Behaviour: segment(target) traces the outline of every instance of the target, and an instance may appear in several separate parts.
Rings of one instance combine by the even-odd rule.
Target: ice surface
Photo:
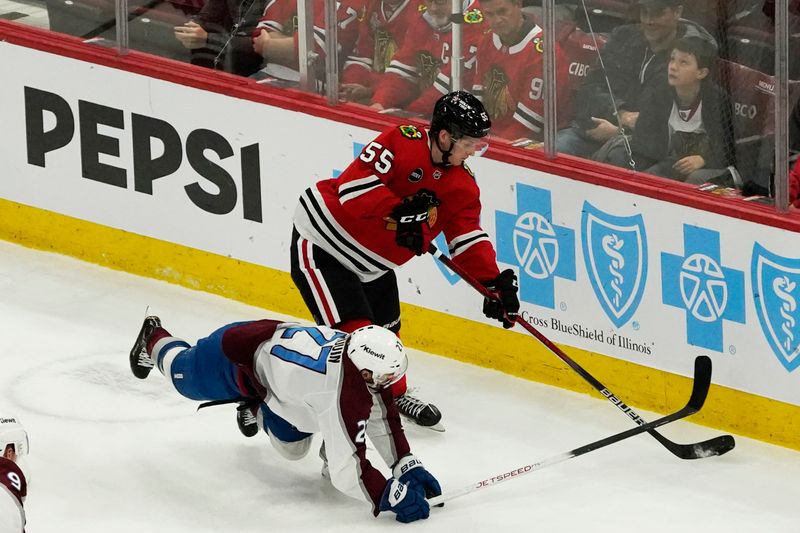
[[[737,449],[723,457],[681,462],[645,434],[506,483],[453,500],[426,521],[403,527],[386,514],[373,519],[367,506],[337,493],[321,476],[316,444],[307,458],[294,463],[281,459],[262,434],[248,440],[239,434],[231,405],[195,411],[196,403],[179,397],[156,370],[143,382],[129,374],[127,355],[148,304],[161,316],[167,330],[192,342],[223,324],[237,320],[279,316],[212,295],[83,263],[74,259],[0,242],[0,413],[15,413],[28,428],[31,444],[27,533],[328,532],[384,531],[402,527],[408,531],[467,532],[525,531],[546,532],[607,532],[800,533],[800,511],[797,504],[800,453],[738,436]],[[443,410],[446,434],[409,426],[408,436],[414,450],[447,491],[557,454],[630,427],[631,422],[609,403],[411,350],[409,382]],[[661,429],[670,438],[683,442],[703,440],[720,432],[681,421]]]

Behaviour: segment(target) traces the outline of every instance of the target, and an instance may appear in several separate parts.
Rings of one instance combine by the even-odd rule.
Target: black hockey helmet
[[[443,96],[435,103],[431,121],[431,133],[436,136],[440,130],[447,130],[456,140],[466,136],[476,138],[488,136],[491,126],[491,122],[481,101],[472,94],[466,91],[454,91]]]

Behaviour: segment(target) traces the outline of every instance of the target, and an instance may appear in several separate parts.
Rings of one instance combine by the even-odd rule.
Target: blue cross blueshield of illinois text
[[[612,215],[597,208],[588,202],[584,202],[582,213],[582,247],[587,273],[595,294],[603,310],[615,326],[619,328],[629,321],[638,308],[642,298],[648,270],[646,233],[643,218],[640,214],[626,217]]]
[[[798,298],[800,294],[800,259],[787,258],[771,252],[756,241],[753,250],[751,264],[752,288],[755,306],[762,330],[777,359],[790,372],[800,366],[800,312],[798,308]]]
[[[519,293],[521,301],[553,309],[555,305],[555,277],[574,281],[576,277],[575,256],[575,231],[569,228],[553,224],[551,195],[550,191],[528,185],[517,183],[516,187],[517,213],[496,212],[497,252],[498,262],[519,267]]]
[[[718,352],[723,352],[723,324],[725,320],[745,324],[744,285],[744,271],[721,266],[720,233],[708,229],[684,224],[684,256],[661,252],[662,283],[662,300],[664,304],[685,310],[687,343]]]

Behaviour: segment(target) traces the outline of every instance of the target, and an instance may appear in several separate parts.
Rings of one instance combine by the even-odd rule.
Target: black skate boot
[[[129,360],[131,370],[135,377],[142,379],[148,378],[147,377],[154,366],[154,362],[146,350],[147,344],[155,329],[161,327],[160,319],[156,316],[151,316],[146,317],[133,347],[130,352]]]
[[[259,427],[257,418],[258,408],[257,404],[255,408],[251,402],[241,402],[237,408],[237,424],[240,431],[245,437],[254,437],[259,431]],[[253,409],[256,409],[256,414],[253,413]]]
[[[405,393],[394,400],[399,412],[417,425],[441,432],[445,431],[444,426],[440,423],[442,415],[438,408],[434,405],[423,401],[413,395],[414,389],[409,389]]]

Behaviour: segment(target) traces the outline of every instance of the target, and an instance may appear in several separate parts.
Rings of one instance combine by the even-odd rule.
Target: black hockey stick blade
[[[686,405],[677,411],[655,420],[593,442],[534,463],[515,468],[509,471],[471,484],[456,490],[428,499],[429,506],[434,506],[467,494],[553,465],[585,454],[640,434],[653,431],[660,426],[685,418],[697,412],[703,407],[709,390],[711,379],[711,360],[706,356],[699,356],[695,362],[695,376],[691,395]]]
[[[518,315],[515,322],[531,334],[586,381],[640,426],[647,423],[634,410],[624,403],[588,372],[533,326]],[[734,448],[735,442],[731,435],[721,435],[708,440],[696,443],[685,444],[674,442],[653,429],[648,432],[672,454],[681,459],[696,459],[725,454]],[[432,242],[427,251],[443,264],[458,275],[468,284],[486,298],[498,298],[491,292],[451,259],[443,254]],[[710,374],[710,359],[708,369]]]
[[[708,440],[692,444],[679,444],[672,441],[655,431],[648,432],[679,458],[689,460],[722,455],[732,450],[735,446],[735,441],[732,435],[721,435]],[[711,358],[703,355],[697,357],[695,361],[695,378],[692,395],[687,405],[691,406],[698,405],[697,411],[704,404],[710,385],[712,370]],[[702,381],[706,382],[704,390],[697,384]]]
[[[707,356],[701,355],[695,359],[695,371],[691,395],[685,406],[679,410],[655,420],[630,429],[573,450],[569,453],[575,456],[583,454],[645,432],[652,432],[657,428],[669,423],[692,415],[701,410],[705,402],[710,387],[712,370],[711,359]]]

